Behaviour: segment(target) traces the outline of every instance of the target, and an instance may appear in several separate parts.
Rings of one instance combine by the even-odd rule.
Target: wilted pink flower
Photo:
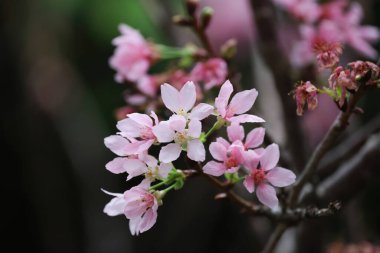
[[[350,70],[346,69],[342,68],[344,67],[338,66],[333,72],[328,79],[331,90],[332,88],[335,92],[339,87],[340,91],[339,106],[342,107],[344,103],[346,97],[347,89],[350,90],[356,90],[357,88],[356,82],[354,78],[351,74]],[[339,94],[338,91],[337,94]]]
[[[209,161],[203,168],[204,173],[209,174],[215,176],[220,176],[226,173],[233,173],[239,170],[240,167],[244,162],[243,152],[244,154],[244,148],[240,140],[231,144],[220,136],[216,141],[211,143],[209,147],[209,151],[213,158],[220,162],[213,161]]]
[[[265,122],[263,119],[257,116],[249,114],[243,114],[250,110],[254,103],[257,97],[258,93],[256,89],[246,90],[238,93],[234,95],[229,103],[230,97],[233,91],[233,86],[228,79],[222,86],[218,96],[215,100],[215,106],[219,114],[222,118],[228,122],[235,123],[244,123],[248,122],[252,123]]]
[[[371,79],[375,79],[379,78],[380,74],[380,67],[377,65],[371,62],[367,61],[366,62],[362,61],[356,61],[348,64],[348,65],[351,69],[351,77],[355,78],[356,79],[357,77],[361,77],[365,76],[368,72],[369,71],[371,71]]]
[[[132,235],[137,235],[148,230],[155,224],[157,217],[158,202],[156,196],[149,192],[150,181],[144,180],[137,186],[133,187],[122,194],[117,194],[106,192],[106,193],[116,197],[105,206],[104,212],[111,216],[118,215],[124,213],[126,217],[130,220],[129,224],[130,230]]]
[[[314,110],[317,107],[318,103],[318,99],[317,97],[318,91],[316,87],[309,81],[305,82],[301,81],[296,87],[294,91],[293,90],[295,101],[296,99],[297,111],[297,115],[302,116],[303,114],[303,109],[307,101],[309,111],[310,110]]]
[[[243,183],[247,190],[251,193],[256,190],[256,195],[259,201],[270,208],[276,208],[278,205],[278,201],[274,187],[285,187],[294,183],[296,176],[292,171],[279,167],[275,167],[279,160],[279,149],[277,144],[271,144],[259,155],[252,150],[245,153],[246,166],[249,170],[249,173],[246,177]]]
[[[191,77],[193,81],[199,82],[203,82],[206,90],[210,89],[215,86],[220,86],[225,80],[227,76],[227,72],[228,72],[226,63],[223,59],[219,58],[212,58],[204,62],[200,62],[196,64],[191,72]]]
[[[207,117],[211,114],[213,110],[212,106],[204,103],[200,103],[194,107],[196,100],[196,88],[193,82],[187,82],[179,91],[171,85],[164,83],[166,84],[161,85],[161,94],[164,105],[175,114],[184,116],[187,120],[187,118],[191,119],[202,120]],[[190,114],[188,112],[191,110]]]
[[[156,179],[162,179],[167,177],[173,165],[166,163],[160,163],[159,165],[157,159],[150,155],[142,154],[137,157],[132,158],[122,157],[118,157],[106,164],[106,169],[113,173],[117,174],[127,172],[128,174],[127,181],[134,177],[139,176],[144,174],[146,178],[153,182]]]
[[[198,161],[205,161],[205,151],[203,143],[199,140],[201,133],[202,124],[198,119],[191,119],[186,128],[187,122],[186,117],[179,115],[174,115],[167,121],[163,121],[153,128],[153,131],[157,138],[160,143],[166,143],[174,141],[175,142],[162,147],[159,156],[159,160],[162,162],[168,163],[178,159],[182,150],[187,151],[187,155],[191,160]]]
[[[313,49],[315,54],[316,52],[317,62],[320,69],[331,69],[335,67],[339,63],[339,59],[343,51],[340,43],[334,41],[330,42],[323,39],[317,38],[314,40]]]
[[[113,55],[109,61],[111,67],[116,70],[115,80],[120,83],[125,80],[132,81],[136,81],[145,76],[150,66],[153,59],[154,52],[151,46],[149,45],[138,31],[124,24],[120,24],[119,29],[121,35],[113,40],[112,43],[116,48]]]
[[[296,18],[303,22],[312,23],[318,19],[321,13],[320,7],[316,1],[317,0],[274,0],[274,2],[286,9],[286,10]]]
[[[262,144],[264,139],[265,134],[265,130],[263,127],[255,128],[249,132],[245,140],[245,142],[243,142],[245,135],[243,126],[242,126],[238,124],[231,124],[227,129],[228,138],[232,143],[241,142],[241,144],[244,148],[246,150],[256,148]]]

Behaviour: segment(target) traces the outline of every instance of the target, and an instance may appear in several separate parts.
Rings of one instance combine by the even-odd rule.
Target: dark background
[[[114,50],[110,42],[117,34],[117,24],[124,22],[141,30],[144,35],[163,44],[181,45],[188,39],[194,38],[188,31],[175,28],[171,23],[171,15],[184,12],[181,0],[132,0],[1,0],[0,5],[0,68],[2,89],[1,94],[2,194],[1,227],[6,237],[1,239],[0,249],[10,248],[12,253],[26,249],[30,252],[87,252],[96,253],[109,252],[258,252],[267,238],[271,225],[268,220],[259,218],[250,219],[239,213],[239,209],[227,201],[213,201],[216,190],[201,178],[191,179],[181,191],[170,194],[160,208],[157,224],[149,231],[138,237],[131,237],[127,221],[124,216],[108,217],[101,211],[110,198],[101,192],[100,187],[115,192],[122,192],[136,181],[126,184],[123,177],[106,172],[104,166],[114,155],[103,146],[103,138],[115,132],[115,109],[125,104],[121,95],[125,87],[112,81],[114,72],[108,67],[108,59]],[[380,232],[379,177],[371,177],[364,187],[358,188],[356,194],[344,203],[342,214],[322,221],[310,222],[308,226],[318,229],[314,236],[323,241],[314,251],[324,251],[327,244],[340,240],[347,242],[368,241],[379,244]],[[251,18],[243,7],[239,16],[237,21],[246,22],[239,30],[218,29],[218,23],[213,24],[217,46],[224,38],[218,31],[240,38],[237,66],[243,73],[243,80],[248,88],[251,79],[249,49],[253,29],[246,25]],[[355,125],[360,126],[379,114],[380,106],[379,102],[380,94],[378,90],[366,96],[362,104],[367,113]],[[380,26],[380,3],[374,0],[363,2],[366,9],[366,22]],[[209,1],[218,10],[227,0]],[[242,0],[237,0],[235,7],[241,5]],[[354,54],[347,57],[354,59],[358,56]]]

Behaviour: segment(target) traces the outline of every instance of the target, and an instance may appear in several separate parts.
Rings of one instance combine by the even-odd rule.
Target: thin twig
[[[262,251],[260,252],[263,253],[272,253],[277,245],[284,232],[287,230],[288,226],[286,223],[279,223],[271,235],[266,245]]]

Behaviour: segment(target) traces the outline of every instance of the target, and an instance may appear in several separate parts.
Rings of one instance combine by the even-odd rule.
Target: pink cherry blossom
[[[247,190],[251,193],[256,190],[256,195],[259,201],[270,208],[276,208],[278,205],[278,201],[274,187],[285,187],[294,183],[296,177],[294,173],[286,168],[276,167],[279,160],[279,149],[277,144],[271,144],[259,155],[255,152],[251,150],[247,152],[245,156],[246,162],[246,166],[249,170],[249,173],[246,177],[243,183]]]
[[[112,56],[109,61],[111,67],[116,70],[115,80],[120,83],[125,80],[132,81],[136,81],[145,76],[150,66],[153,59],[154,52],[153,50],[138,31],[124,24],[120,24],[119,29],[121,35],[113,40],[112,43],[116,48]]]
[[[202,126],[200,121],[196,119],[191,119],[188,124],[188,127],[186,127],[187,121],[184,116],[174,115],[167,121],[160,122],[157,126],[156,125],[153,129],[154,134],[156,135],[159,142],[162,143],[169,143],[169,144],[161,148],[159,159],[161,162],[168,163],[178,159],[182,150],[186,151],[189,159],[196,161],[205,161],[205,151],[203,143],[200,140],[201,130]],[[175,141],[174,143],[170,143],[169,142]]]
[[[265,129],[261,127],[257,128],[255,128],[248,133],[244,143],[243,141],[245,136],[243,125],[242,127],[241,125],[234,123],[236,124],[232,124],[228,127],[227,128],[227,132],[229,140],[233,143],[241,142],[245,150],[251,149],[259,147],[263,143],[265,134]]]
[[[161,94],[164,105],[175,114],[184,116],[189,119],[202,120],[210,115],[213,111],[213,106],[203,103],[201,103],[194,107],[196,100],[196,88],[193,82],[189,81],[182,87],[180,91],[168,84],[161,85]],[[189,113],[190,109],[192,111]]]
[[[105,206],[104,212],[111,216],[118,215],[124,213],[126,217],[130,220],[129,224],[130,230],[132,235],[137,235],[148,230],[155,224],[157,217],[158,202],[156,196],[149,192],[149,188],[150,184],[149,180],[144,180],[137,186],[133,187],[122,194],[118,194],[110,193],[105,191],[108,195],[116,196]]]
[[[226,62],[220,58],[212,58],[204,62],[199,62],[196,64],[191,72],[191,78],[197,82],[201,82],[205,84],[205,89],[208,90],[215,86],[220,86],[226,78],[228,73],[227,66]]]
[[[244,151],[244,147],[240,141],[235,142],[231,144],[220,136],[216,141],[211,143],[209,147],[209,151],[213,158],[220,162],[213,161],[209,161],[203,168],[204,173],[215,176],[220,176],[226,173],[233,173],[239,170],[240,166],[244,163],[244,159],[243,155]]]
[[[258,93],[256,89],[246,90],[238,93],[233,96],[230,102],[229,101],[231,95],[233,91],[233,86],[228,79],[222,86],[218,96],[215,100],[215,106],[220,117],[221,117],[228,122],[235,123],[244,123],[248,122],[252,123],[261,122],[265,122],[263,119],[257,116],[249,114],[243,114],[250,110],[254,103],[257,97]]]
[[[137,88],[144,94],[150,97],[155,97],[158,89],[158,86],[157,81],[155,76],[147,75],[145,75],[137,80]]]
[[[144,151],[150,148],[150,147],[157,139],[152,130],[154,126],[158,124],[159,122],[156,114],[152,110],[150,118],[147,114],[134,113],[128,114],[126,119],[121,120],[117,124],[117,128],[121,131],[119,134],[131,140],[135,140],[138,139],[137,143],[140,143],[142,146],[140,151]]]
[[[296,100],[297,109],[296,111],[298,116],[302,116],[303,114],[304,107],[306,103],[308,104],[308,108],[309,110],[313,110],[317,107],[318,103],[318,99],[317,97],[318,91],[316,87],[309,81],[305,82],[301,81],[296,87],[294,91],[293,90],[295,100]]]

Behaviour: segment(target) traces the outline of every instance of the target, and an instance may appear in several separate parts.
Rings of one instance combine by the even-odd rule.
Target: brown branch
[[[379,133],[369,138],[365,145],[360,150],[356,155],[346,162],[332,175],[320,184],[315,192],[319,200],[326,201],[339,198],[343,200],[352,196],[362,188],[375,173],[379,173],[380,161],[378,158],[380,157],[380,133]]]
[[[291,67],[288,59],[281,48],[276,29],[277,25],[277,21],[275,13],[275,8],[271,0],[251,0],[251,5],[253,10],[259,39],[257,43],[263,59],[273,75],[276,87],[278,91],[282,104],[287,141],[286,145],[289,150],[296,165],[296,169],[299,170],[303,167],[305,159],[305,150],[303,147],[304,144],[302,130],[300,126],[299,119],[295,112],[295,104],[292,98],[288,94],[293,88],[293,81],[290,76],[291,71]]]
[[[324,179],[333,173],[338,168],[342,161],[346,160],[356,153],[358,149],[362,147],[371,135],[380,131],[380,115],[379,115],[373,119],[354,133],[350,135],[342,142],[336,147],[331,150],[325,157],[322,161],[317,172],[320,179]]]
[[[291,208],[294,207],[298,200],[298,198],[304,186],[310,179],[313,175],[319,163],[328,150],[330,149],[342,132],[347,128],[349,119],[351,115],[354,111],[357,103],[361,97],[364,91],[367,78],[363,78],[363,80],[359,82],[359,87],[356,93],[352,94],[352,97],[349,101],[347,107],[345,111],[340,113],[331,127],[317,147],[311,156],[305,168],[294,185],[290,194],[288,201]]]
[[[287,229],[288,227],[288,225],[284,223],[279,223],[281,224],[278,224],[274,231],[271,235],[266,245],[262,251],[260,252],[263,253],[272,253],[277,245],[283,234]]]

